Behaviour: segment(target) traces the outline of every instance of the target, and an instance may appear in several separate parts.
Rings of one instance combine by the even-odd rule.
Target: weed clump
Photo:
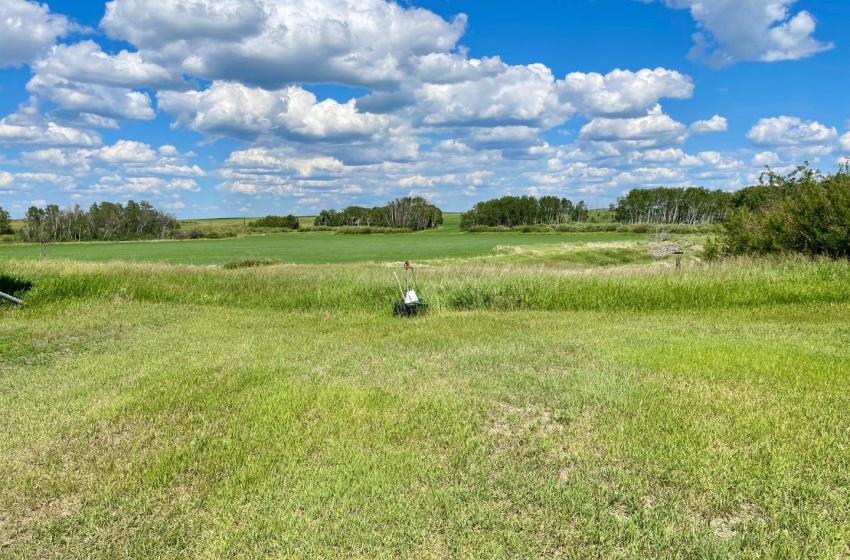
[[[178,230],[173,234],[173,239],[178,240],[213,239],[221,239],[239,237],[240,229],[232,226],[216,227],[196,227],[184,230]]]
[[[223,264],[221,268],[228,269],[236,269],[256,267],[276,265],[282,263],[282,261],[276,259],[247,257],[245,258],[231,260]]]
[[[342,227],[336,228],[335,233],[344,235],[359,234],[404,234],[411,233],[414,231],[409,228],[375,227],[369,226],[344,226]]]

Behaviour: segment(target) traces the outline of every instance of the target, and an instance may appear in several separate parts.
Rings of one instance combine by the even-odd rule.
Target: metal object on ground
[[[23,301],[19,299],[5,293],[1,292],[0,293],[0,298],[1,298],[14,304],[18,305],[22,305]]]
[[[401,298],[394,303],[393,312],[393,316],[414,316],[425,310],[429,305],[427,301],[420,297],[417,293],[420,290],[416,280],[416,275],[412,265],[409,261],[405,261],[404,265],[405,271],[405,282],[403,287],[397,274],[393,271],[393,275],[396,280],[399,290]],[[413,283],[411,287],[410,278],[411,274],[413,277]]]

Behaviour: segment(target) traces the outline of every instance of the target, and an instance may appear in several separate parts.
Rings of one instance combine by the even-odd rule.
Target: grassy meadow
[[[281,263],[229,270],[219,265],[243,255],[224,252],[192,265],[191,259],[85,258],[86,251],[108,250],[91,244],[64,258],[33,259],[0,249],[0,290],[13,291],[27,302],[20,308],[0,304],[0,534],[0,558],[850,558],[850,264],[791,259],[700,263],[695,240],[681,239],[688,253],[681,269],[650,256],[646,236],[463,234],[446,231],[407,235],[280,234],[248,239],[308,243],[343,243],[313,260],[251,251]],[[424,317],[396,320],[390,313],[397,289],[391,274],[404,258],[417,258],[419,285],[432,306]],[[214,241],[193,242],[199,258]]]
[[[213,239],[117,242],[51,243],[44,248],[49,259],[67,259],[85,261],[159,262],[177,264],[211,265],[248,258],[278,260],[285,263],[314,264],[399,261],[490,256],[495,248],[502,246],[525,246],[558,243],[620,242],[646,239],[647,235],[607,232],[594,233],[546,234],[494,233],[472,235],[459,230],[459,214],[447,215],[445,226],[439,229],[408,234],[378,235],[339,235],[332,232],[312,232],[259,235],[247,235],[231,238]],[[12,259],[40,259],[42,248],[37,244],[17,244],[4,246],[0,245],[0,261]],[[191,228],[191,222],[183,226]]]

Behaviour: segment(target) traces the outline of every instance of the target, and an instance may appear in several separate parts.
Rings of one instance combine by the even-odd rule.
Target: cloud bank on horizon
[[[117,0],[104,2],[96,27],[80,23],[83,14],[54,12],[48,5],[26,0],[0,0],[0,89],[10,105],[0,117],[0,205],[19,215],[35,202],[85,205],[102,200],[144,199],[184,217],[290,212],[308,214],[323,208],[378,204],[396,196],[419,195],[448,210],[464,210],[479,200],[510,194],[557,194],[602,207],[633,187],[695,184],[732,190],[753,182],[766,164],[781,170],[808,159],[829,169],[850,154],[850,132],[838,128],[850,116],[848,103],[807,115],[804,84],[767,82],[759,93],[726,94],[717,75],[751,89],[779,64],[796,64],[811,77],[840,88],[844,77],[818,75],[817,61],[842,47],[818,37],[817,2],[809,2],[813,11],[795,8],[795,0],[619,0],[625,8],[690,16],[679,69],[650,64],[643,68],[582,71],[525,60],[506,43],[503,52],[473,58],[475,14],[442,15],[425,8],[378,0]],[[581,0],[575,1],[573,25],[584,25]],[[644,58],[670,59],[648,48]],[[570,52],[547,52],[568,61]]]

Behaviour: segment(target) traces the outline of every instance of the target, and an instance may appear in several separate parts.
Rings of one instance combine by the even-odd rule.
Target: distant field
[[[376,235],[339,235],[328,232],[320,232],[255,235],[217,240],[198,240],[106,243],[101,242],[50,244],[46,250],[49,258],[94,261],[166,262],[176,264],[209,265],[249,257],[261,259],[273,259],[295,264],[373,262],[475,257],[492,254],[496,247],[505,245],[528,246],[547,244],[634,241],[647,236],[625,233],[526,234],[510,233],[469,234],[459,230],[459,214],[446,215],[444,228],[410,234]],[[37,259],[40,255],[40,247],[34,243],[0,247],[0,261],[12,259]]]
[[[245,226],[252,221],[259,220],[262,216],[255,217],[239,217],[221,218],[195,219],[179,220],[183,228],[217,226]],[[299,222],[302,227],[313,226],[314,216],[298,216]]]
[[[595,221],[601,223],[609,223],[613,221],[611,213],[609,209],[605,208],[606,209],[592,209],[588,211],[588,216],[590,220]]]

